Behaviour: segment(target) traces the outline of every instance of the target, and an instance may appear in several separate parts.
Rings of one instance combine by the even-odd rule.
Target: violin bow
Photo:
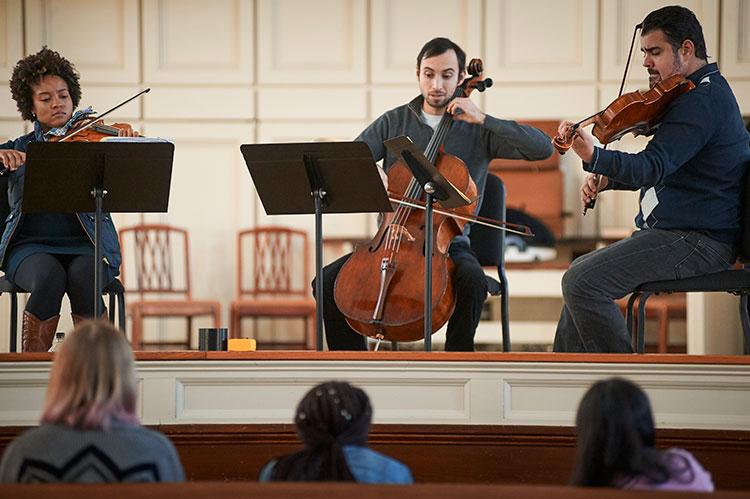
[[[627,60],[620,86],[618,94],[618,98],[622,96],[625,84],[629,71],[633,50],[635,40],[638,30],[642,29],[642,23],[638,23],[634,28]],[[583,214],[585,216],[588,209],[593,209],[595,205],[601,183],[601,174],[595,174],[594,179],[596,183],[596,196],[584,205]],[[580,124],[591,118],[590,117],[574,125],[573,128],[574,133]],[[608,144],[604,144],[603,149],[607,148]]]
[[[111,108],[105,112],[93,119],[87,124],[77,129],[61,138],[58,142],[62,142],[67,140],[92,126],[97,122],[112,112],[116,110],[135,99],[144,94],[150,92],[151,88],[146,88],[131,97]]]
[[[482,225],[499,230],[530,237],[535,235],[528,226],[524,225],[511,223],[475,215],[471,216],[463,215],[439,209],[440,208],[433,208],[433,212],[453,218]],[[426,209],[423,201],[416,199],[405,197],[389,192],[389,201],[401,204],[418,209]]]

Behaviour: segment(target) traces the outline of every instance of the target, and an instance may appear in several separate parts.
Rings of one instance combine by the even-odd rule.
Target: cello
[[[451,277],[453,266],[447,253],[451,239],[460,234],[476,207],[477,188],[462,160],[443,151],[441,147],[450,129],[454,117],[446,110],[425,151],[425,156],[445,178],[473,202],[455,210],[457,217],[436,211],[431,227],[425,227],[424,211],[415,209],[413,203],[397,201],[395,211],[385,216],[376,234],[370,242],[359,246],[340,270],[334,286],[334,300],[350,326],[360,334],[381,340],[398,341],[414,341],[424,338],[424,260],[426,251],[432,251],[432,302],[431,329],[433,333],[449,320],[455,306],[455,299]],[[421,188],[406,165],[397,160],[388,171],[388,188],[401,199],[417,199],[422,197]],[[490,79],[482,79],[482,61],[474,58],[466,69],[470,76],[457,87],[452,98],[468,97],[474,89],[482,91],[493,83]],[[425,248],[426,229],[433,232],[433,248]]]

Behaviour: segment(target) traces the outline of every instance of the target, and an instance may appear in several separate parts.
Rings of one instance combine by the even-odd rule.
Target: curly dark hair
[[[57,52],[44,46],[41,50],[20,60],[14,68],[10,82],[12,96],[23,119],[31,121],[35,119],[33,112],[33,93],[32,86],[37,84],[44,76],[54,75],[63,79],[67,85],[74,109],[78,106],[81,96],[81,90],[79,80],[79,74],[71,63]]]
[[[694,13],[685,7],[677,6],[666,6],[650,13],[643,19],[641,35],[644,35],[652,31],[661,29],[676,54],[685,40],[690,40],[694,43],[696,57],[706,61],[708,57],[702,28]]]

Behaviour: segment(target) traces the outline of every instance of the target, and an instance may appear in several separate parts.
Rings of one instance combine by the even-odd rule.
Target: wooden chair
[[[183,346],[189,350],[192,330],[192,318],[200,316],[212,316],[214,328],[220,325],[220,305],[218,301],[208,300],[194,300],[191,294],[190,279],[188,234],[186,230],[158,224],[142,224],[120,230],[120,242],[123,253],[122,278],[127,293],[139,294],[140,299],[128,304],[129,313],[132,320],[132,335],[131,342],[134,349],[141,349],[145,345],[170,345]],[[181,342],[143,342],[143,322],[145,317],[186,317],[187,323],[185,339]],[[158,294],[160,299],[146,299],[147,295]],[[177,299],[161,299],[161,295],[177,296]],[[133,254],[133,260],[129,262],[125,255]],[[132,275],[134,282],[129,281]],[[129,265],[135,267],[131,271]]]
[[[687,302],[685,293],[678,293],[676,294],[666,294],[653,296],[645,305],[645,309],[646,319],[652,319],[657,321],[657,336],[658,340],[657,349],[658,353],[669,353],[669,341],[668,337],[670,320],[674,319],[681,320],[685,320],[687,311]],[[627,314],[627,300],[624,298],[616,301],[623,313]]]
[[[264,346],[300,347],[310,349],[315,347],[314,331],[315,303],[311,296],[309,260],[310,253],[307,232],[281,227],[264,227],[240,231],[237,240],[238,261],[237,284],[237,299],[232,302],[230,311],[231,337],[241,337],[241,322],[243,317],[302,318],[304,322],[304,336],[301,341],[293,342],[281,341],[265,342]]]

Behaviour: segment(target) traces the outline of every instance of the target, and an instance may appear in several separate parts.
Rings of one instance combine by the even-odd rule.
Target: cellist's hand
[[[581,200],[584,206],[588,206],[591,201],[597,197],[598,193],[606,188],[608,184],[608,179],[606,176],[593,174],[588,174],[584,182],[581,187]],[[598,179],[598,185],[596,184]]]
[[[454,120],[460,121],[464,121],[471,124],[484,125],[486,115],[482,112],[470,98],[459,97],[452,100],[448,105],[446,111],[452,115]]]

